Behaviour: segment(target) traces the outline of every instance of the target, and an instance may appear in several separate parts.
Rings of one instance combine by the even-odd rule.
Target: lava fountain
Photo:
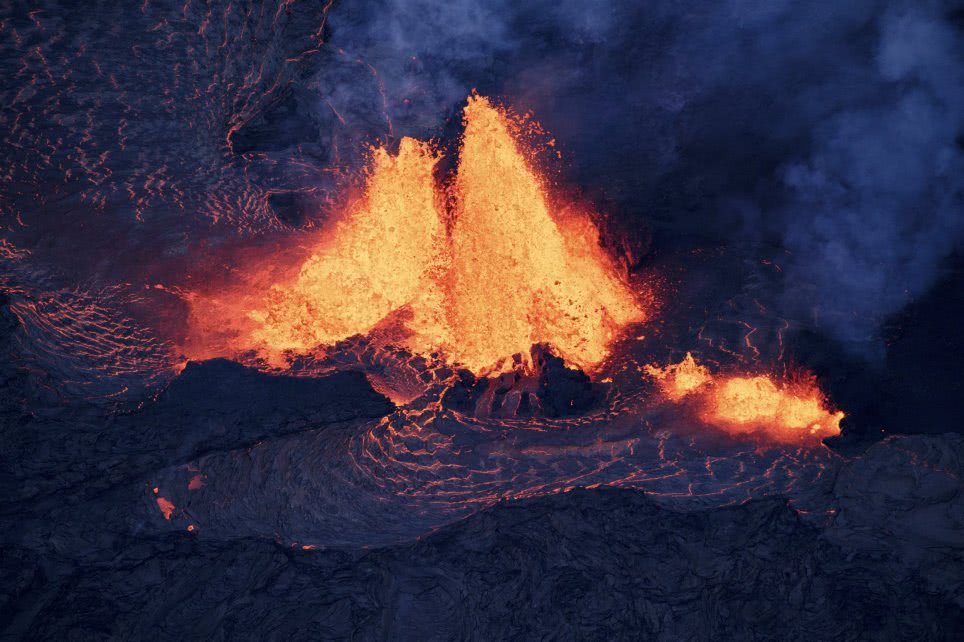
[[[611,343],[626,325],[644,320],[645,311],[618,274],[599,242],[599,232],[587,215],[568,205],[553,206],[546,181],[537,172],[509,114],[481,96],[470,96],[463,113],[464,129],[455,176],[439,186],[433,176],[440,155],[427,143],[404,137],[395,156],[382,148],[374,149],[364,195],[332,230],[315,245],[294,278],[274,283],[268,290],[240,295],[242,314],[248,322],[230,342],[234,351],[256,350],[279,365],[285,353],[302,353],[350,337],[392,327],[392,339],[417,354],[439,353],[447,361],[484,374],[512,368],[512,355],[528,356],[532,344],[547,343],[570,364],[589,371],[607,356]],[[209,301],[196,304],[195,319],[220,319],[224,314],[198,313]],[[202,333],[211,322],[199,323]]]
[[[549,342],[569,363],[588,369],[602,361],[619,330],[627,324],[644,318],[631,293],[620,283],[606,255],[601,250],[597,231],[586,218],[577,214],[552,216],[543,184],[526,161],[510,132],[504,113],[494,109],[486,99],[473,96],[465,109],[465,129],[455,185],[458,205],[452,236],[453,257],[447,285],[448,315],[456,341],[449,347],[457,360],[476,370],[492,364],[496,359],[518,353],[527,354],[532,343]]]
[[[593,373],[608,357],[616,339],[630,325],[647,319],[646,307],[623,280],[601,245],[599,232],[588,213],[552,196],[549,184],[538,170],[536,150],[526,144],[524,124],[482,96],[472,95],[464,108],[461,143],[453,175],[436,180],[441,152],[430,143],[403,137],[395,154],[384,148],[373,148],[362,195],[296,259],[272,257],[277,264],[292,264],[287,272],[269,271],[263,263],[242,266],[250,278],[234,291],[192,299],[194,345],[204,348],[192,358],[257,354],[276,367],[288,368],[299,355],[322,356],[337,353],[336,344],[352,337],[366,348],[395,346],[438,363],[456,364],[482,376],[507,373],[520,367],[535,373],[530,348],[546,344],[570,367]],[[657,381],[662,399],[692,410],[700,422],[734,435],[753,435],[788,444],[818,443],[822,438],[839,434],[843,413],[831,411],[812,377],[776,377],[765,374],[713,374],[688,354],[681,363],[640,369]],[[403,406],[424,392],[425,373],[414,372],[413,386],[389,371],[385,383],[374,373],[369,379]],[[492,376],[486,394],[521,385]],[[234,324],[227,336],[222,326]]]
[[[761,434],[769,440],[787,443],[802,443],[840,434],[840,422],[844,416],[843,412],[828,409],[823,395],[811,376],[782,380],[763,374],[742,376],[730,375],[714,375],[688,352],[682,362],[664,367],[648,366],[644,370],[656,380],[664,396],[672,402],[693,402],[700,420],[733,435]]]
[[[440,266],[445,234],[444,224],[437,206],[432,174],[437,159],[428,145],[410,138],[401,139],[398,155],[393,156],[383,149],[375,149],[364,198],[336,228],[332,234],[317,245],[293,281],[275,285],[269,289],[260,307],[247,313],[256,324],[249,337],[253,345],[262,345],[275,352],[288,350],[302,352],[320,345],[330,344],[356,334],[366,334],[394,311],[409,305],[421,324],[435,317],[440,306],[440,299],[433,282],[434,269]],[[428,334],[432,331],[425,327],[420,334]]]
[[[617,343],[636,324],[650,319],[654,308],[625,282],[604,249],[590,213],[557,196],[540,168],[527,124],[480,96],[471,96],[464,109],[461,143],[452,173],[440,179],[441,150],[428,142],[403,137],[396,151],[374,148],[361,192],[323,232],[286,236],[278,254],[261,261],[236,261],[240,282],[209,295],[188,297],[203,356],[225,356],[263,366],[258,357],[289,373],[311,377],[342,369],[362,370],[373,388],[396,403],[384,416],[331,430],[317,430],[311,422],[297,438],[272,440],[244,454],[217,452],[164,472],[151,485],[165,490],[152,500],[162,519],[231,536],[261,532],[299,542],[379,545],[412,537],[499,501],[601,485],[639,488],[673,508],[730,504],[792,490],[798,506],[819,506],[839,460],[820,440],[838,433],[842,413],[832,412],[812,379],[712,372],[689,355],[679,364],[643,367],[643,357],[677,336],[658,327]],[[276,503],[277,489],[291,489],[292,502]],[[250,520],[251,508],[263,509],[262,520]],[[203,488],[193,479],[205,470]]]

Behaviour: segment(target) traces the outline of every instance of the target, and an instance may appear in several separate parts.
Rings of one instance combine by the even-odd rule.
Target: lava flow
[[[701,421],[731,434],[761,433],[771,440],[789,443],[799,443],[840,434],[840,422],[845,413],[827,409],[823,395],[812,379],[805,377],[790,381],[776,381],[768,375],[735,376],[731,375],[714,375],[688,353],[682,362],[664,367],[646,366],[646,372],[656,380],[665,397],[674,402],[693,401]]]
[[[232,342],[235,351],[256,350],[279,364],[285,352],[302,353],[349,337],[384,330],[408,349],[421,354],[436,353],[479,374],[512,368],[512,355],[528,355],[532,344],[547,343],[570,364],[590,370],[607,356],[611,343],[625,326],[646,317],[635,296],[622,281],[600,245],[598,231],[586,215],[550,203],[546,184],[527,159],[526,149],[513,134],[515,124],[507,113],[482,96],[471,96],[464,110],[464,129],[455,178],[446,185],[436,185],[433,174],[440,155],[427,143],[403,137],[396,156],[383,149],[375,149],[364,196],[329,234],[315,245],[294,278],[274,283],[266,293],[244,294],[246,326]],[[220,318],[195,311],[195,318]]]

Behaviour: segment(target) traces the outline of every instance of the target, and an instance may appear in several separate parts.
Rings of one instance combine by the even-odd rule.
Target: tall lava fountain
[[[328,235],[320,240],[293,279],[273,284],[263,297],[242,296],[249,325],[236,339],[234,348],[258,350],[276,361],[283,352],[302,352],[385,326],[396,326],[398,342],[416,353],[435,352],[478,373],[503,370],[515,354],[527,355],[534,343],[548,343],[569,363],[588,370],[602,361],[622,327],[645,319],[645,312],[599,245],[599,232],[587,216],[562,206],[554,212],[545,185],[512,130],[520,126],[484,97],[471,96],[464,110],[464,130],[456,175],[447,185],[437,185],[433,176],[440,155],[430,144],[403,137],[395,156],[383,148],[374,149],[364,195]],[[218,315],[204,314],[196,317],[211,319]]]

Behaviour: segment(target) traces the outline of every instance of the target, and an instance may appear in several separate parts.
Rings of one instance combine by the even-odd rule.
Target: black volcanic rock
[[[538,396],[545,416],[556,417],[580,413],[588,409],[596,402],[597,398],[589,378],[582,370],[568,368],[563,359],[553,354],[547,346],[535,344],[530,352],[535,373],[538,378]]]
[[[198,419],[210,415],[236,415],[240,422],[263,425],[266,420],[281,413],[288,415],[293,413],[329,422],[386,414],[394,407],[386,398],[373,390],[363,373],[353,371],[339,372],[320,378],[297,377],[285,375],[270,375],[226,359],[215,359],[201,362],[188,362],[183,371],[159,397],[156,402],[146,407],[144,413],[151,416],[175,414],[187,419]]]
[[[53,492],[96,493],[142,472],[186,462],[206,452],[247,447],[257,442],[303,431],[321,429],[333,424],[381,417],[395,409],[392,403],[372,389],[363,373],[343,372],[316,379],[270,375],[229,361],[219,359],[188,363],[183,372],[155,400],[145,402],[141,410],[126,415],[104,414],[97,408],[65,408],[50,417],[28,417],[19,423],[6,422],[0,434],[3,439],[1,490],[7,502],[31,500]]]
[[[588,376],[580,370],[567,367],[563,359],[553,354],[550,347],[542,344],[534,344],[530,352],[531,369],[523,368],[521,356],[516,354],[514,370],[491,377],[476,377],[467,371],[460,372],[457,380],[442,396],[443,404],[447,407],[469,414],[480,416],[513,417],[561,417],[581,414],[592,408],[599,399]]]
[[[775,499],[695,513],[677,513],[660,507],[638,491],[601,489],[583,490],[495,506],[417,542],[369,551],[303,550],[254,539],[211,541],[187,533],[121,541],[109,565],[85,562],[82,556],[36,555],[22,549],[3,550],[4,634],[20,639],[276,639],[509,640],[554,639],[632,640],[645,639],[768,640],[951,639],[964,623],[962,612],[945,594],[926,589],[912,569],[900,569],[872,556],[849,554],[823,538],[817,528],[804,523],[783,500]]]

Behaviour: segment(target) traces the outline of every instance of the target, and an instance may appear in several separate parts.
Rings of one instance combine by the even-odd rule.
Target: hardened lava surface
[[[200,533],[222,537],[258,534],[301,545],[326,546],[384,545],[417,537],[499,502],[554,493],[578,487],[618,486],[646,491],[653,501],[682,511],[729,505],[774,495],[789,497],[802,514],[819,518],[834,510],[827,496],[842,459],[824,446],[786,446],[734,440],[700,431],[692,419],[669,407],[604,408],[573,418],[501,418],[466,415],[432,399],[419,398],[374,420],[322,430],[308,430],[276,440],[265,441],[245,450],[209,453],[143,478],[143,517],[165,528],[184,528],[193,523]],[[163,525],[155,502],[157,494],[175,506],[168,523]],[[177,383],[158,399],[162,406],[174,404],[182,389]],[[216,367],[227,367],[227,363],[190,364],[184,374]]]
[[[679,435],[653,427],[660,415],[613,418],[608,410],[571,420],[514,421],[469,419],[453,411],[397,409],[357,372],[305,378],[264,374],[224,360],[189,365],[164,392],[135,411],[106,418],[99,406],[66,408],[46,416],[26,416],[17,403],[36,386],[22,370],[4,367],[3,578],[0,609],[5,634],[22,639],[221,637],[460,639],[523,638],[546,633],[563,637],[751,637],[763,627],[769,635],[845,639],[894,635],[946,640],[961,622],[964,442],[956,435],[887,438],[855,458],[836,455],[826,449],[781,448]]]

